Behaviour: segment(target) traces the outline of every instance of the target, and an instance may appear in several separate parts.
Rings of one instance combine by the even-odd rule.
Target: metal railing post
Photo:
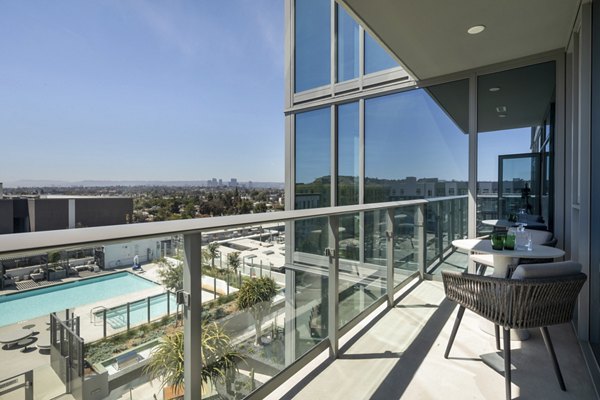
[[[151,320],[151,297],[148,297],[147,300],[147,322],[149,323]],[[167,305],[168,303],[168,297],[167,299]]]
[[[455,236],[455,228],[457,216],[456,203],[456,201],[450,199],[449,204],[450,202],[450,207],[448,219],[449,223],[448,233],[449,233],[448,241],[448,245],[451,246],[451,242],[454,240]]]
[[[444,222],[443,215],[443,201],[438,201],[437,204],[437,213],[436,218],[437,226],[436,230],[437,240],[437,255],[439,258],[440,263],[443,257],[443,220]]]
[[[103,337],[106,338],[107,334],[107,310],[105,307],[102,312],[103,312]]]
[[[216,287],[217,285],[216,281],[216,277],[213,277],[213,299],[215,299],[216,301],[217,295],[217,291]]]
[[[131,330],[130,329],[130,304],[131,303],[127,302],[126,307],[126,315],[127,327],[127,331]]]
[[[166,294],[167,296],[167,316],[170,316],[170,297],[171,293],[170,290],[167,290]]]
[[[330,357],[337,358],[339,347],[339,296],[338,292],[339,280],[339,216],[328,216],[329,243],[329,247],[326,251],[329,260],[328,281],[328,334],[330,342]]]
[[[387,296],[388,306],[392,308],[394,300],[394,229],[395,209],[389,207],[386,214],[386,238],[387,236],[386,245],[386,263],[387,273],[386,278]]]
[[[33,400],[34,398],[34,390],[33,385],[34,381],[33,370],[28,370],[30,371],[25,372],[24,377],[25,375],[25,396],[24,400]]]
[[[201,399],[201,378],[200,380],[202,366],[201,335],[201,322],[202,300],[201,292],[202,282],[202,248],[201,233],[190,233],[184,235],[184,253],[183,290],[188,296],[188,304],[183,306],[184,338],[184,373],[185,391],[184,400]]]
[[[418,258],[418,265],[419,273],[422,280],[426,272],[427,252],[427,248],[426,229],[425,225],[426,217],[426,204],[418,204],[416,211],[415,222],[415,226],[417,230],[417,241],[419,245]]]

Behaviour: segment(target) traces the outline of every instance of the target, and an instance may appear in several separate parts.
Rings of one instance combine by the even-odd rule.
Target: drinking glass
[[[495,250],[502,250],[504,247],[505,236],[504,234],[496,233],[492,233],[491,237],[491,241],[492,247]]]

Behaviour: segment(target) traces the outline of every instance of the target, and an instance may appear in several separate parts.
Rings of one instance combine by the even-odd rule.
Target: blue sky
[[[284,181],[283,66],[283,0],[177,1],[66,0],[54,1],[0,1],[0,131],[3,138],[0,166],[0,182],[28,179],[188,180],[216,178],[261,181]]]

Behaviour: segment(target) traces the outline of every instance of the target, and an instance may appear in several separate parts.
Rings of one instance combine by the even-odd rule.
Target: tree
[[[239,252],[233,252],[228,254],[227,259],[229,267],[232,268],[237,274],[237,269],[240,265],[240,261]]]
[[[228,373],[237,370],[236,362],[243,358],[233,349],[230,338],[216,322],[202,322],[201,349],[202,366],[201,373],[201,386],[219,379],[224,379]],[[179,388],[184,388],[184,341],[183,331],[179,330],[160,339],[159,343],[156,348],[152,351],[150,360],[145,370],[153,378],[159,378],[162,382],[162,387],[169,385]]]
[[[277,288],[274,280],[269,277],[262,277],[248,280],[244,282],[238,292],[237,299],[237,305],[240,310],[249,310],[255,321],[255,328],[256,334],[255,345],[261,345],[260,336],[261,338],[261,327],[263,318],[268,314],[273,299],[277,293]]]
[[[211,267],[213,267],[213,269],[215,265],[214,263],[215,259],[219,254],[219,244],[216,242],[212,242],[208,244],[208,245],[205,249],[205,258],[211,260]]]
[[[159,269],[159,276],[163,285],[172,291],[177,291],[183,289],[183,263],[179,261],[174,265],[166,262],[161,263],[163,267]]]
[[[254,213],[263,213],[267,211],[267,207],[266,203],[262,202],[259,202],[255,204],[253,210]]]

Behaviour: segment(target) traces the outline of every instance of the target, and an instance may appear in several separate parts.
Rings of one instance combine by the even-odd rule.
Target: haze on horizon
[[[24,180],[125,180],[158,181],[206,180],[215,177],[225,180],[282,182],[284,178],[283,53],[283,2],[264,0],[234,0],[227,2],[199,2],[188,0],[164,2],[111,0],[96,2],[31,0],[26,2],[2,2],[0,6],[0,51],[3,56],[0,65],[0,130],[4,139],[0,167],[0,183]]]

